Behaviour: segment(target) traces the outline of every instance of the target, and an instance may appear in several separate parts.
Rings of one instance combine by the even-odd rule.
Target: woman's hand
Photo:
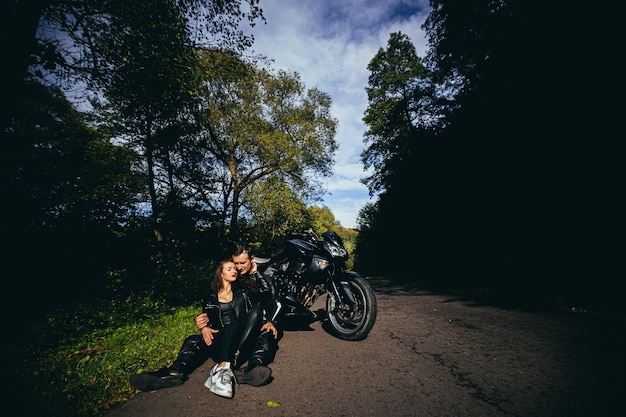
[[[219,330],[208,328],[210,327],[206,327],[202,328],[201,332],[203,339],[207,345],[207,346],[211,346],[214,338],[214,334],[215,334],[219,332]]]
[[[267,322],[261,326],[261,333],[266,332],[271,332],[276,340],[277,336],[278,338],[278,332],[275,326],[271,322]]]
[[[195,320],[197,328],[201,330],[202,329],[208,326],[209,321],[208,314],[206,313],[201,313],[201,314],[195,317]]]

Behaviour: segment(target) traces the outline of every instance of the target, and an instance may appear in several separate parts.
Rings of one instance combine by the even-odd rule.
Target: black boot
[[[271,333],[266,332],[257,337],[256,344],[254,351],[250,356],[248,360],[248,365],[240,370],[233,371],[237,383],[242,384],[247,384],[257,386],[267,385],[273,380],[271,368],[265,366],[272,362],[275,356],[277,349],[277,345],[276,341]]]
[[[151,391],[181,385],[185,379],[183,374],[178,370],[170,368],[162,368],[153,372],[146,372],[131,376],[129,380],[131,385],[137,389],[143,391]]]
[[[252,362],[246,367],[239,370],[234,370],[233,373],[238,384],[248,384],[254,386],[261,386],[269,384],[273,380],[271,368],[267,367],[255,362]]]

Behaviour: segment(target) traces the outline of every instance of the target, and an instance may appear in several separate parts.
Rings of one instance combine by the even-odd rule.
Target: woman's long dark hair
[[[225,264],[230,263],[235,263],[231,258],[225,258],[220,261],[217,266],[215,270],[214,276],[211,282],[211,290],[217,295],[223,287],[223,285],[221,277]]]
[[[233,258],[225,258],[220,261],[217,266],[212,280],[210,286],[212,291],[217,295],[223,287],[221,276],[224,268],[225,264],[230,263],[234,263]],[[233,292],[241,288],[253,288],[253,282],[247,277],[243,277],[238,275],[237,279],[231,284]]]

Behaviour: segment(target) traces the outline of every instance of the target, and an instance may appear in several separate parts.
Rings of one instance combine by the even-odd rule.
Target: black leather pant
[[[235,360],[234,353],[237,349],[241,352],[233,366],[236,369],[247,360],[251,363],[265,366],[273,361],[278,347],[277,342],[271,333],[267,332],[259,334],[262,321],[262,309],[258,306],[254,306],[248,314],[242,327],[233,328],[233,333],[227,334],[223,329],[216,334],[216,338],[211,346],[207,346],[201,334],[195,334],[187,337],[184,341],[174,362],[170,367],[187,376],[210,358],[217,362],[226,361],[232,362]],[[227,339],[231,343],[221,343],[226,341]],[[231,324],[227,328],[235,325]],[[235,335],[235,331],[240,333]]]
[[[184,341],[180,349],[177,357],[171,367],[185,375],[188,375],[210,358],[219,363],[223,361],[232,362],[235,360],[235,352],[237,348],[237,343],[240,339],[242,328],[237,322],[227,325],[214,335],[214,341],[209,347],[205,342],[201,334],[195,334],[187,337]]]
[[[271,332],[264,332],[257,337],[255,347],[248,360],[249,365],[259,365],[266,366],[274,360],[276,352],[278,348],[277,339],[276,340]]]
[[[278,348],[277,341],[271,332],[260,333],[263,317],[263,311],[259,305],[253,307],[247,316],[239,348],[240,354],[235,367],[237,368],[247,360],[250,364],[266,366],[273,361]]]

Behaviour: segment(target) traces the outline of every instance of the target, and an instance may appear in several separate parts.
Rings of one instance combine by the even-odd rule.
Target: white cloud
[[[400,31],[408,36],[415,46],[419,55],[424,56],[426,42],[421,26],[429,10],[428,0],[390,0],[383,2],[376,0],[312,0],[306,1],[284,0],[260,0],[268,24],[258,24],[250,31],[255,35],[254,51],[274,60],[273,68],[299,73],[307,88],[316,88],[329,94],[333,99],[332,114],[338,121],[336,140],[339,146],[337,153],[334,174],[326,183],[329,193],[322,203],[328,207],[344,227],[355,227],[358,212],[370,199],[367,189],[359,180],[367,175],[360,161],[360,155],[364,148],[363,137],[367,127],[361,122],[368,103],[365,91],[369,74],[367,66],[379,49],[386,47],[390,33]]]

